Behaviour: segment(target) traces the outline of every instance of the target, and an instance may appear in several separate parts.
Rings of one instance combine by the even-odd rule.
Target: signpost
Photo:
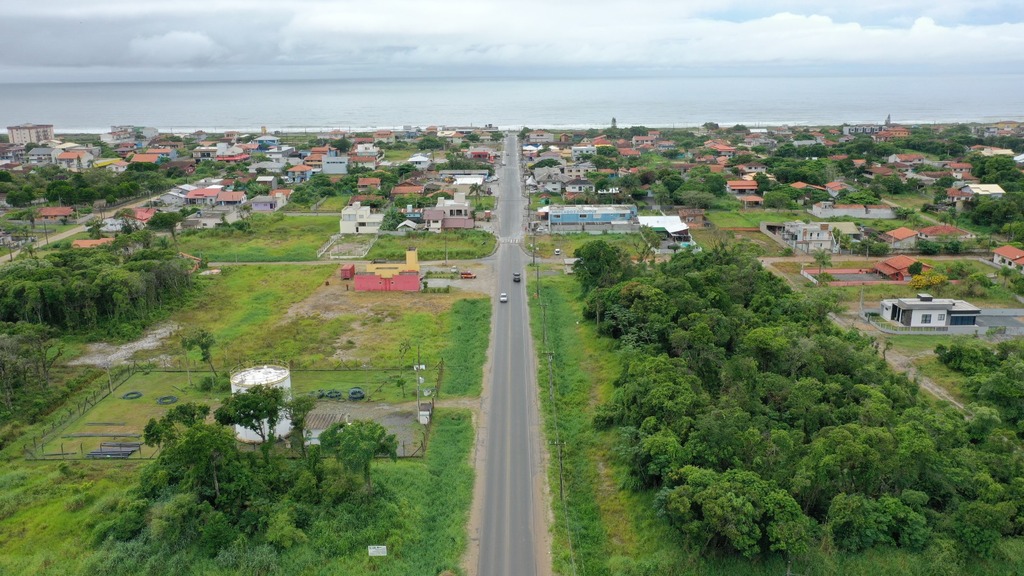
[[[387,547],[380,545],[369,545],[368,548],[368,555],[371,557],[387,557]]]

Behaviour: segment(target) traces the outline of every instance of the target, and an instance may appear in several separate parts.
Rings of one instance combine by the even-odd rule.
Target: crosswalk
[[[516,236],[514,237],[504,237],[500,238],[500,242],[506,244],[523,244],[523,236]]]

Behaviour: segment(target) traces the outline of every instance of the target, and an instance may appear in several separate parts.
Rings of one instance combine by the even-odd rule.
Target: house
[[[997,184],[970,184],[963,188],[979,200],[984,198],[999,199],[1005,195],[1005,191]]]
[[[579,144],[571,147],[571,157],[573,161],[578,161],[583,157],[596,155],[597,151],[596,146],[588,144]]]
[[[526,143],[534,144],[553,143],[555,140],[554,135],[550,132],[539,130],[527,133],[526,138]]]
[[[782,240],[793,249],[809,254],[821,250],[828,252],[838,252],[839,246],[828,223],[815,222],[811,223],[792,221],[783,224],[781,235]]]
[[[998,248],[993,251],[993,262],[998,265],[1002,266],[1006,266],[1024,273],[1024,250],[1012,246],[1006,245]]]
[[[343,208],[340,223],[340,233],[345,234],[376,234],[379,230],[384,218],[384,213],[373,213],[370,206],[364,206],[359,202],[356,202]]]
[[[975,238],[974,234],[956,227],[947,225],[936,225],[923,228],[918,231],[918,240],[936,241],[941,242],[955,240],[963,241]]]
[[[391,197],[400,196],[422,196],[425,192],[425,186],[407,182],[403,182],[393,187],[391,191]]]
[[[357,155],[349,155],[349,165],[363,167],[373,170],[377,168],[378,164],[377,156],[373,155]]]
[[[44,165],[54,163],[56,154],[54,148],[44,147],[36,147],[28,151],[25,155],[25,159],[28,164],[37,165]]]
[[[74,214],[74,209],[70,207],[43,207],[38,209],[38,220],[46,222],[53,222],[64,219],[70,218]]]
[[[726,184],[726,192],[733,194],[752,193],[756,193],[758,189],[758,183],[753,180],[729,180]]]
[[[682,222],[688,224],[690,228],[704,228],[711,227],[712,223],[706,218],[706,212],[704,209],[694,208],[684,208],[678,210],[678,214]]]
[[[206,188],[197,188],[187,192],[185,196],[185,203],[189,205],[202,205],[211,206],[216,203],[216,198],[223,188],[222,186],[217,186]]]
[[[313,171],[312,167],[300,164],[301,165],[291,166],[285,170],[285,177],[292,183],[301,183],[309,180],[312,175]]]
[[[165,162],[160,165],[160,169],[164,171],[168,171],[176,169],[181,170],[184,174],[189,175],[194,174],[196,167],[196,161],[191,158],[186,158],[184,159],[176,159]]]
[[[122,160],[115,160],[115,161],[105,164],[102,167],[111,172],[116,174],[120,174],[125,172],[129,166],[129,163]],[[98,166],[94,162],[94,167]]]
[[[759,163],[749,163],[736,166],[736,170],[742,175],[763,174],[767,172],[767,166]]]
[[[690,234],[688,225],[682,221],[678,215],[672,216],[638,216],[639,225],[645,227],[649,228],[653,231],[666,234],[669,238],[680,245],[685,247],[693,245],[694,243]]]
[[[858,135],[862,134],[871,135],[884,131],[885,127],[881,125],[860,124],[858,125],[844,125],[842,128],[842,134],[848,136]]]
[[[911,153],[907,154],[893,154],[887,157],[887,163],[898,163],[916,166],[924,163],[926,157],[922,154],[916,153]]]
[[[390,130],[379,130],[374,132],[373,138],[375,142],[383,142],[389,144],[394,143],[396,139],[394,132]]]
[[[157,154],[161,160],[173,160],[177,159],[177,150],[169,147],[152,147],[146,150],[147,154]]]
[[[743,195],[736,198],[742,203],[743,208],[752,208],[759,207],[763,206],[763,199],[761,196],[753,195]]]
[[[360,193],[364,193],[371,189],[380,189],[381,185],[381,179],[376,177],[359,177],[357,183],[357,188]]]
[[[91,153],[82,151],[66,151],[58,154],[56,158],[56,164],[72,172],[78,172],[92,167],[94,162],[94,157]]]
[[[321,169],[322,173],[332,175],[340,175],[347,174],[350,158],[347,156],[342,155],[340,156],[326,156],[321,159]]]
[[[577,193],[582,193],[593,192],[595,189],[594,184],[585,179],[573,179],[565,183],[565,188],[566,192]]]
[[[229,191],[221,190],[216,197],[215,204],[218,206],[239,206],[245,203],[246,199],[246,195],[244,191]]]
[[[134,164],[156,164],[160,162],[160,156],[157,154],[140,153],[136,153],[129,158],[129,163]]]
[[[139,222],[144,225],[148,224],[149,220],[157,213],[157,208],[133,208],[133,218]]]
[[[472,208],[466,200],[466,193],[456,192],[453,199],[439,197],[435,207],[423,211],[423,220],[429,230],[437,232],[448,229],[457,229],[474,228],[475,224],[472,214]]]
[[[836,198],[843,192],[849,190],[853,190],[853,187],[844,182],[838,181],[834,181],[826,184],[825,186],[825,190],[831,198]]]
[[[596,167],[589,160],[584,162],[580,162],[565,166],[563,170],[563,174],[567,180],[584,179],[587,173],[595,171]]]
[[[972,166],[970,163],[964,162],[949,162],[946,167],[956,179],[963,180],[970,177]]]
[[[909,281],[913,276],[909,268],[920,261],[905,255],[897,255],[882,261],[875,264],[873,271],[890,279],[896,281]],[[922,273],[932,269],[929,265],[921,263],[922,269]]]
[[[892,208],[887,205],[840,204],[836,204],[830,201],[824,201],[813,204],[809,212],[820,218],[845,217],[849,217],[867,219],[895,219],[895,214]]]
[[[886,320],[909,327],[936,327],[959,326],[974,326],[980,312],[979,308],[962,300],[935,298],[928,294],[921,293],[915,298],[886,299],[881,301],[880,310],[881,316]]]
[[[276,136],[268,134],[264,134],[254,139],[254,141],[259,147],[259,149],[265,151],[277,146],[280,145],[280,138]]]
[[[188,216],[181,224],[182,229],[202,229],[213,228],[221,224],[230,224],[241,219],[241,215],[238,209],[234,207],[205,207],[201,210]]]
[[[893,250],[904,250],[913,249],[916,245],[918,232],[914,230],[904,227],[900,227],[884,233],[879,236],[879,240],[884,242],[890,245]]]
[[[7,143],[0,143],[0,163],[20,163],[24,161],[25,151],[24,145]]]
[[[424,154],[415,154],[409,158],[407,162],[411,164],[419,170],[423,171],[428,170],[432,162],[428,156]]]

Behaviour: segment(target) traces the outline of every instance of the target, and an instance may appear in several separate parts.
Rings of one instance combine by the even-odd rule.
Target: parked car
[[[507,293],[502,292],[504,293],[500,293],[499,300],[502,303],[507,303],[508,301],[508,297]]]
[[[474,279],[478,276],[476,274],[470,271],[462,271],[460,274],[460,278],[467,279]]]
[[[561,254],[561,250],[557,248],[554,251],[554,255],[556,256],[560,256]]]

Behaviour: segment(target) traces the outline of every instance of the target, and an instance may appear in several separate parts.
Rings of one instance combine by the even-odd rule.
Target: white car
[[[508,297],[507,293],[500,293],[499,300],[502,303],[507,303],[508,301]]]

